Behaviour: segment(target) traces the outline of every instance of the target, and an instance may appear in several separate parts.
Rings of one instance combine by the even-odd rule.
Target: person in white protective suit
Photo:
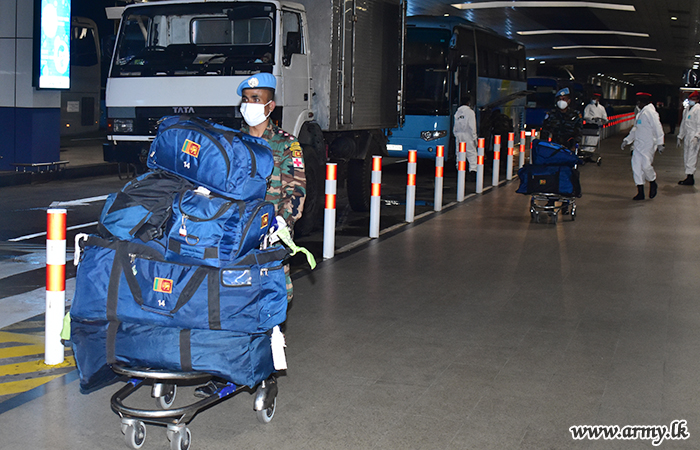
[[[694,185],[694,174],[696,170],[699,148],[700,150],[700,105],[696,104],[700,101],[700,92],[694,90],[688,98],[688,108],[684,110],[679,132],[677,136],[677,146],[683,145],[684,151],[684,161],[686,178],[678,182],[679,185],[686,185],[690,186]]]
[[[464,104],[457,109],[454,116],[454,124],[453,131],[458,148],[460,142],[466,142],[466,155],[469,167],[468,179],[472,180],[476,180],[477,160],[477,126],[475,113],[470,106],[471,99],[468,97],[464,99]]]
[[[608,122],[608,118],[607,113],[604,107],[600,103],[601,93],[594,93],[590,104],[587,105],[584,110],[584,120],[601,125],[603,125]]]
[[[656,174],[652,166],[655,151],[664,152],[664,132],[659,116],[654,106],[651,102],[651,94],[640,92],[636,93],[637,105],[641,109],[636,117],[635,124],[620,146],[624,150],[627,145],[634,144],[631,162],[635,184],[637,185],[638,193],[632,200],[641,200],[645,199],[644,188],[645,180],[650,182],[649,198],[654,198],[657,193],[658,186],[656,182]]]

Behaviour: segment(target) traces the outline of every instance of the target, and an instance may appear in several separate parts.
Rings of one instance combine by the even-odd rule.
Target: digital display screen
[[[35,39],[39,39],[38,54],[38,87],[42,89],[70,89],[70,41],[71,19],[71,0],[36,0],[41,15],[36,19],[40,30],[35,30]]]

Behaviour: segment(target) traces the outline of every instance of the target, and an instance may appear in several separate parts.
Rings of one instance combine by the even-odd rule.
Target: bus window
[[[478,71],[480,77],[489,77],[488,64],[489,62],[488,53],[485,48],[479,48],[478,53],[479,58],[478,63],[479,68]]]
[[[96,38],[93,29],[83,26],[77,26],[72,29],[71,48],[71,64],[75,66],[86,67],[92,66],[98,64],[98,54],[96,46]]]
[[[510,79],[509,72],[509,63],[507,54],[498,52],[498,78],[503,79]]]

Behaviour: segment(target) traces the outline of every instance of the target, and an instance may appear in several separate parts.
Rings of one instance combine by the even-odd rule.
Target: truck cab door
[[[302,14],[298,11],[284,9],[281,15],[281,47],[282,51],[281,64],[281,72],[283,83],[282,98],[283,114],[283,128],[292,133],[298,135],[300,127],[308,117],[311,93],[310,88],[309,65],[307,47],[305,41],[305,28],[302,19]]]

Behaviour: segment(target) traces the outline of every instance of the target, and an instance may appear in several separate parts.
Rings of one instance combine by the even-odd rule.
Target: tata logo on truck
[[[195,112],[194,108],[190,106],[191,107],[173,107],[173,110],[174,114],[194,114]]]

